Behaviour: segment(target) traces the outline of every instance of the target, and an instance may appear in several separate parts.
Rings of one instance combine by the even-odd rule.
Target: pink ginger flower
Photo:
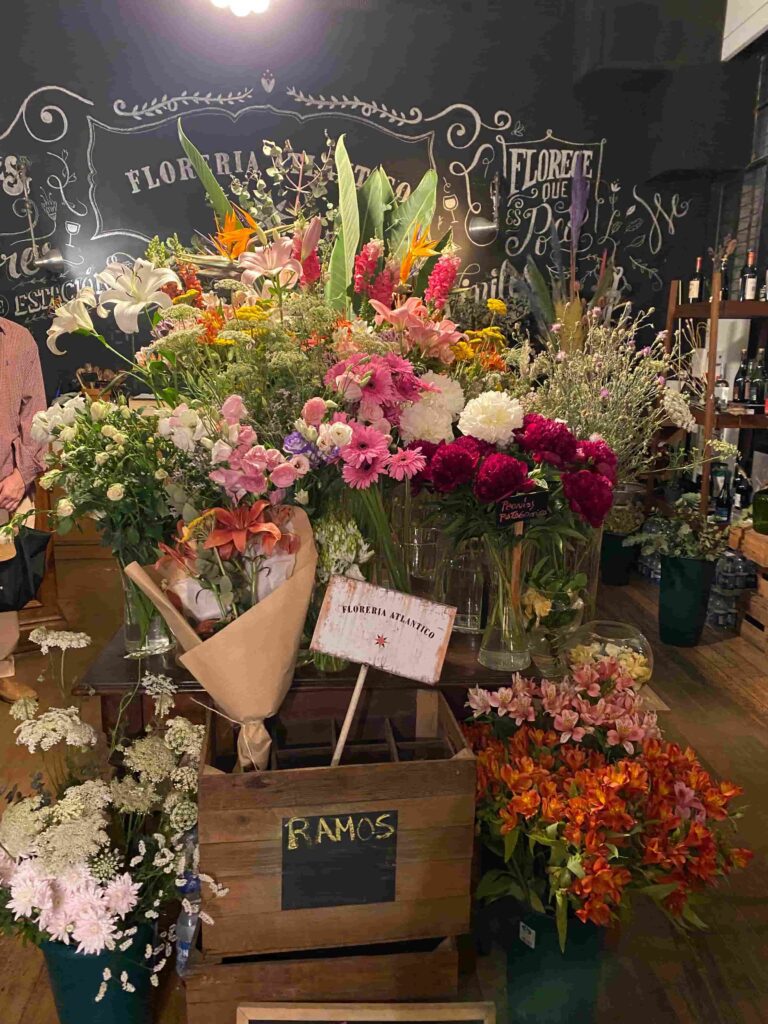
[[[572,709],[565,708],[560,713],[555,716],[553,725],[555,730],[560,734],[559,741],[562,744],[568,742],[571,738],[575,742],[579,742],[584,738],[586,731],[583,727],[579,726],[579,717],[578,712]]]
[[[468,690],[466,706],[472,709],[473,717],[477,718],[481,716],[490,714],[494,706],[491,698],[492,696],[490,692],[479,687]]]
[[[445,255],[440,258],[435,265],[430,275],[427,288],[425,292],[425,301],[432,304],[436,309],[443,309],[455,284],[461,262],[460,257],[453,255]]]
[[[413,449],[398,448],[390,457],[387,466],[388,474],[391,478],[400,481],[411,478],[423,471],[426,466],[426,459],[419,448]]]
[[[609,730],[606,737],[609,745],[614,746],[622,746],[630,756],[634,751],[634,744],[644,739],[644,732],[635,719],[627,714],[618,718],[613,729]]]
[[[353,279],[354,293],[369,296],[372,282],[376,276],[383,253],[383,241],[376,239],[372,239],[364,245],[354,260]]]

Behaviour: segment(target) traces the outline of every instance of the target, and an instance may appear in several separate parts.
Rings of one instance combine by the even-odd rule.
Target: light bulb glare
[[[270,0],[212,0],[212,2],[217,8],[222,9],[228,8],[237,17],[246,17],[250,14],[255,13],[263,13],[267,11],[270,5]]]

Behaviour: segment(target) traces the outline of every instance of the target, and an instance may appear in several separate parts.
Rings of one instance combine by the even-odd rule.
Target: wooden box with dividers
[[[740,610],[739,635],[761,651],[768,653],[768,536],[760,534],[751,528],[736,527],[730,530],[729,539],[730,548],[737,550],[756,565],[757,591],[747,591],[739,600]]]
[[[230,774],[219,770],[227,761],[215,739],[221,729],[209,728],[199,792],[200,869],[230,889],[224,899],[207,899],[205,909],[215,920],[215,926],[203,928],[202,947],[206,959],[455,936],[469,930],[470,878],[474,831],[475,758],[442,694],[406,686],[373,688],[365,691],[339,766],[329,767],[349,698],[348,686],[292,690],[271,727],[273,742],[268,771]]]

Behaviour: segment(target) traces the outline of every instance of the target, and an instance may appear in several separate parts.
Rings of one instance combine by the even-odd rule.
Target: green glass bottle
[[[768,487],[765,487],[755,493],[753,497],[752,509],[753,513],[753,525],[756,532],[764,535],[768,535]]]

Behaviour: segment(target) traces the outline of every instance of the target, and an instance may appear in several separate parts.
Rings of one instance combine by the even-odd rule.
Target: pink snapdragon
[[[354,293],[369,296],[372,282],[378,274],[380,262],[383,255],[384,244],[380,239],[372,239],[364,245],[354,260],[353,279]]]
[[[317,281],[321,276],[322,270],[317,250],[322,230],[322,223],[319,217],[314,217],[306,227],[294,233],[291,255],[302,267],[301,285],[305,287]]]

